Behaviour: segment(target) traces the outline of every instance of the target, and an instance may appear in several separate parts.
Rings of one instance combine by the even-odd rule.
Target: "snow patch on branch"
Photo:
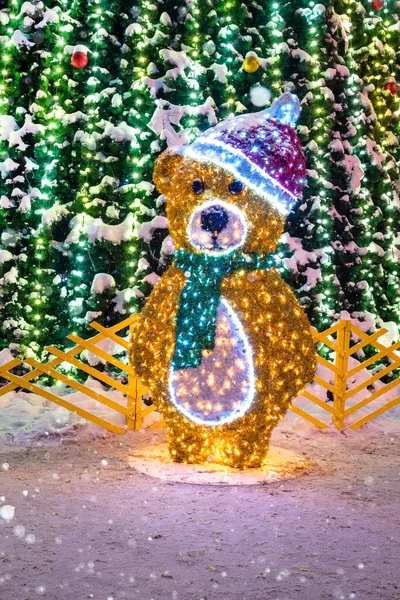
[[[35,43],[29,41],[28,37],[24,34],[18,29],[14,31],[14,32],[10,39],[11,43],[20,49],[24,47],[26,48],[30,48],[35,45],[33,44]]]
[[[2,178],[5,179],[8,175],[11,172],[17,169],[20,165],[9,157],[2,162],[0,162],[0,173]]]
[[[58,15],[56,11],[51,9],[48,9],[44,11],[42,20],[36,24],[35,28],[40,29],[45,27],[49,23],[58,23],[59,19]]]
[[[202,115],[206,116],[210,125],[215,124],[217,120],[215,112],[215,104],[213,99],[209,96],[204,103],[196,106],[186,105],[172,105],[164,99],[155,100],[156,108],[148,125],[148,127],[162,139],[167,141],[168,146],[177,146],[186,145],[190,143],[189,135],[190,131],[189,129],[178,131],[173,127],[179,127],[181,119],[184,115],[197,116]]]
[[[103,189],[111,187],[111,188],[115,189],[117,188],[119,184],[119,180],[117,178],[107,175],[102,178],[102,179],[100,183],[96,186],[90,186],[89,191],[90,195],[96,195],[100,194]]]
[[[89,48],[83,44],[79,44],[79,45],[72,46],[67,44],[64,48],[64,52],[67,54],[71,55],[75,52],[82,52],[85,54],[89,54],[87,53],[91,52]]]
[[[0,264],[4,264],[4,263],[14,259],[14,255],[10,252],[6,250],[0,250]]]
[[[371,158],[373,163],[374,164],[379,168],[381,168],[385,158],[384,154],[380,152],[379,151],[376,144],[372,139],[367,136],[366,139],[366,147]]]
[[[8,129],[8,136],[4,139],[7,139],[10,147],[16,146],[18,149],[23,151],[27,149],[28,145],[22,140],[27,134],[35,135],[39,133],[44,133],[45,127],[39,124],[33,123],[31,115],[25,113],[25,118],[24,125],[19,129],[14,119],[13,118],[14,123],[10,120],[5,122],[9,127],[12,126],[12,127],[17,126],[13,129]]]
[[[70,222],[71,231],[65,241],[65,246],[67,247],[74,243],[77,243],[82,235],[87,236],[89,242],[93,243],[107,241],[114,245],[118,245],[124,241],[128,241],[132,238],[134,218],[133,214],[129,213],[124,220],[119,224],[115,225],[105,224],[101,218],[94,218],[85,214],[77,214]]]
[[[287,244],[290,250],[294,254],[289,258],[284,258],[282,262],[285,267],[294,273],[299,273],[304,274],[307,278],[307,282],[303,287],[303,289],[309,291],[319,280],[320,282],[322,276],[319,268],[311,268],[306,266],[312,263],[319,265],[320,264],[324,264],[329,260],[328,253],[322,249],[316,249],[313,251],[308,251],[304,250],[301,239],[290,236],[287,232],[281,237],[281,242]],[[307,267],[304,272],[298,267]]]
[[[103,294],[106,289],[115,288],[116,285],[115,280],[111,275],[103,273],[99,273],[94,276],[91,287],[91,294]]]
[[[227,83],[227,79],[226,75],[228,70],[227,66],[223,64],[213,63],[209,68],[209,70],[213,71],[215,80],[222,84],[226,84]]]
[[[293,58],[297,58],[300,62],[314,62],[314,59],[311,57],[312,56],[303,50],[299,49],[295,49],[290,51]]]
[[[43,214],[41,219],[42,223],[45,227],[51,227],[55,223],[59,222],[63,218],[70,214],[68,209],[65,205],[61,205],[59,202],[55,202],[53,206],[46,210]]]
[[[131,37],[134,35],[140,35],[142,32],[142,26],[138,23],[131,23],[125,30],[125,36]]]
[[[102,120],[99,124],[100,127],[104,127],[104,131],[103,136],[108,137],[114,141],[121,142],[128,141],[132,143],[137,143],[137,136],[140,132],[140,130],[136,128],[131,127],[124,121],[120,122],[117,126],[108,121]]]
[[[361,162],[359,158],[355,155],[351,155],[345,154],[344,159],[347,171],[351,174],[350,186],[354,195],[358,195],[360,191],[361,187],[361,183],[365,173],[361,166]]]
[[[65,113],[61,118],[61,122],[63,126],[69,126],[67,125],[73,124],[79,121],[88,121],[88,116],[84,113],[80,111],[77,111],[73,113]]]
[[[150,242],[156,229],[168,229],[168,221],[166,217],[158,215],[148,222],[142,223],[136,225],[136,234],[142,239],[147,242]]]
[[[186,131],[176,132],[173,125],[179,125],[181,119],[185,112],[183,106],[170,105],[167,101],[161,99],[155,101],[156,107],[149,123],[148,124],[149,129],[158,135],[161,139],[165,139],[169,146],[182,145],[189,142]]]

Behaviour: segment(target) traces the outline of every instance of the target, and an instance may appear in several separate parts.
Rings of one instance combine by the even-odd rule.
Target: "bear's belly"
[[[244,330],[238,317],[226,299],[221,299],[218,309],[215,343],[213,351],[203,351],[202,363],[199,367],[175,370],[171,369],[170,374],[169,389],[171,400],[178,410],[191,420],[197,423],[212,426],[228,423],[244,415],[251,405],[255,394],[255,377],[251,347]]]

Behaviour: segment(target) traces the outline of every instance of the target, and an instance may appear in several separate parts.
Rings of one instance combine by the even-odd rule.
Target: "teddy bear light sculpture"
[[[131,343],[131,361],[138,375],[149,388],[156,406],[162,413],[167,426],[169,451],[174,461],[190,463],[218,462],[232,467],[260,467],[266,459],[271,433],[288,408],[291,401],[313,377],[315,370],[315,350],[308,321],[292,292],[273,268],[273,253],[284,227],[286,215],[300,196],[306,174],[304,155],[294,127],[300,111],[299,99],[286,92],[268,109],[257,113],[238,116],[220,123],[202,134],[189,146],[168,149],[156,161],[154,177],[157,188],[166,198],[170,232],[176,248],[173,263],[157,284],[134,327]]]

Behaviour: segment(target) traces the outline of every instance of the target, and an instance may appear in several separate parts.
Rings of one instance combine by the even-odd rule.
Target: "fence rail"
[[[124,434],[128,430],[140,430],[146,417],[156,410],[154,405],[146,406],[142,400],[147,391],[127,361],[129,342],[117,333],[131,327],[138,315],[134,315],[107,329],[95,321],[89,325],[98,333],[87,341],[74,334],[67,336],[76,345],[65,351],[50,345],[47,350],[54,358],[43,364],[32,358],[14,359],[0,367],[0,377],[8,382],[0,390],[0,396],[19,388],[32,392],[116,434]],[[390,377],[394,370],[400,367],[399,342],[387,347],[378,340],[388,331],[383,328],[369,336],[349,320],[341,320],[323,332],[313,331],[314,340],[319,349],[325,346],[329,360],[318,354],[318,369],[313,381],[291,405],[290,410],[319,428],[329,428],[332,424],[338,429],[356,429],[400,404],[400,397],[396,392],[400,382],[400,377],[395,376],[391,381],[384,383],[381,379]],[[34,381],[44,375],[51,377],[88,398],[92,399],[125,418],[125,427],[113,423],[68,400],[68,396],[60,396]],[[65,374],[58,370],[63,365],[69,365],[112,389],[122,393],[127,401],[125,406]],[[91,366],[80,357],[83,351],[87,351],[103,362],[121,371],[118,379]],[[126,354],[125,362],[97,345],[108,339],[121,347],[121,352]],[[358,419],[354,420],[356,413],[372,404],[376,404],[372,410]],[[360,356],[368,345],[376,353],[364,360]],[[24,365],[31,369],[23,375],[18,375],[14,371]],[[325,399],[315,394],[318,387],[326,391]],[[310,413],[304,405],[304,399],[319,409],[313,408]],[[161,419],[150,427],[157,428],[164,427]],[[385,400],[386,394],[395,396]]]

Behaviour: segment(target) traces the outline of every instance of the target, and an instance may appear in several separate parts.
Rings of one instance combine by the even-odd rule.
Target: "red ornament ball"
[[[387,91],[390,91],[392,95],[397,95],[399,90],[398,85],[396,81],[389,81],[384,85],[384,89]]]
[[[373,0],[372,2],[373,8],[375,11],[379,11],[383,9],[385,5],[385,1],[383,0]]]
[[[88,58],[86,53],[81,51],[74,51],[71,57],[71,64],[76,68],[80,69],[86,67],[88,63]]]

